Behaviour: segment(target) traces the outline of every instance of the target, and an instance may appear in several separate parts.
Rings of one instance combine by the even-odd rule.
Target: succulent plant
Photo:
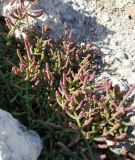
[[[9,34],[8,32],[8,37],[10,37],[14,34],[16,30],[20,30],[18,31],[23,32],[23,30],[25,30],[30,27],[30,26],[29,22],[31,17],[31,19],[34,18],[32,19],[39,17],[44,13],[43,9],[36,10],[30,11],[29,7],[25,5],[25,1],[23,0],[19,0],[18,5],[16,5],[15,9],[13,9],[11,13],[10,13],[8,17],[5,18],[6,23],[8,27],[10,30]],[[12,0],[10,4],[12,7],[15,2],[16,4],[16,0]]]
[[[101,53],[91,44],[81,45],[77,43],[72,42],[71,36],[64,35],[59,41],[55,42],[51,39],[47,38],[43,40],[44,39],[37,37],[31,39],[35,42],[30,42],[31,38],[28,33],[24,38],[25,49],[25,53],[21,54],[19,50],[17,50],[17,54],[19,58],[20,62],[18,67],[14,66],[12,70],[15,75],[19,76],[21,81],[28,81],[31,85],[31,89],[38,90],[44,90],[45,99],[47,100],[48,107],[49,107],[60,116],[65,117],[65,122],[62,123],[60,128],[61,128],[65,127],[64,123],[68,125],[67,129],[75,130],[77,141],[75,139],[72,143],[68,144],[72,146],[82,138],[86,145],[86,149],[81,153],[87,155],[86,152],[89,151],[87,159],[94,159],[93,156],[94,149],[99,150],[109,149],[115,146],[117,142],[124,141],[127,136],[128,125],[129,126],[135,125],[124,120],[124,116],[131,112],[135,109],[135,106],[131,106],[126,102],[132,92],[135,88],[133,85],[130,90],[125,94],[125,92],[121,92],[119,86],[112,86],[111,81],[107,80],[102,80],[99,84],[96,80],[97,73],[100,69],[99,61],[101,60]],[[65,150],[69,150],[70,147],[66,146],[63,142],[57,142],[57,145]],[[55,123],[45,122],[44,124],[55,128],[59,128]],[[101,159],[105,159],[107,155],[102,154],[98,156]],[[44,118],[42,120],[39,116],[38,121],[42,122]]]
[[[43,14],[43,10],[38,10],[31,13],[25,7],[24,0],[20,0],[19,5],[6,19],[6,23],[10,30],[8,36],[13,35],[16,29],[20,30],[21,23],[26,23],[26,29],[24,26],[21,43],[17,50],[17,54],[19,62],[11,68],[13,75],[10,74],[9,86],[7,87],[10,91],[10,104],[13,104],[13,114],[23,117],[23,119],[28,126],[35,129],[43,136],[45,143],[43,151],[46,157],[58,159],[65,159],[70,157],[77,160],[82,159],[89,160],[100,159],[102,160],[108,158],[104,150],[109,150],[114,147],[119,142],[123,142],[128,140],[128,128],[135,125],[134,123],[130,123],[125,117],[126,116],[135,109],[135,106],[132,106],[132,100],[130,96],[135,88],[134,84],[128,92],[121,92],[119,86],[113,86],[111,80],[103,79],[100,83],[95,80],[101,70],[101,62],[102,56],[100,50],[95,47],[92,43],[85,43],[83,44],[72,42],[72,32],[68,36],[66,23],[65,26],[65,33],[59,40],[55,41],[48,36],[51,30],[46,24],[42,26],[41,31],[37,31],[34,26],[29,26],[29,17],[36,18]],[[126,150],[122,154],[123,157],[129,156],[133,158],[134,154]],[[51,151],[51,156],[48,156],[47,151],[48,147]],[[15,4],[15,0],[12,0],[11,5]]]

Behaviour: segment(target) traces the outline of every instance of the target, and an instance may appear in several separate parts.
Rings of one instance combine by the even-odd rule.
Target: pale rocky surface
[[[50,25],[60,30],[64,22],[68,22],[68,23],[76,37],[80,40],[90,40],[94,42],[97,46],[101,48],[104,56],[104,63],[107,64],[105,69],[110,71],[109,74],[115,74],[118,80],[122,79],[126,80],[129,84],[135,84],[135,44],[135,20],[129,19],[128,15],[125,15],[124,12],[125,7],[131,4],[135,3],[135,0],[126,0],[122,1],[118,0],[99,0],[101,1],[91,0],[63,0],[51,1],[51,4],[48,0],[47,5],[44,1],[40,0],[40,7],[45,6],[44,8],[48,16],[47,23],[50,22]],[[44,21],[45,18],[39,20]],[[43,5],[44,2],[46,5]]]
[[[31,130],[29,130],[21,124],[9,113],[0,109],[0,160],[37,160],[40,154],[42,147],[42,142],[38,134],[35,132]]]
[[[131,18],[135,20],[135,5],[132,4],[132,5],[127,6],[125,9],[125,14],[129,15],[130,17]]]
[[[48,0],[36,0],[28,6],[27,2],[27,8],[29,7],[33,9],[38,8],[44,8],[45,14],[39,18],[35,19],[33,23],[40,25],[44,23],[49,24],[55,32],[53,36],[57,37],[62,34],[64,22],[68,23],[70,30],[72,30],[74,36],[76,40],[85,41],[93,41],[97,47],[101,48],[104,56],[104,62],[106,65],[105,69],[112,75],[113,73],[117,78],[118,80],[122,79],[126,81],[130,84],[135,84],[135,44],[135,19],[129,19],[129,15],[125,14],[125,9],[129,6],[134,4],[135,0]],[[1,14],[7,15],[10,10],[10,6],[4,3],[10,0],[1,0],[4,1],[0,5]],[[4,4],[4,9],[3,5]]]

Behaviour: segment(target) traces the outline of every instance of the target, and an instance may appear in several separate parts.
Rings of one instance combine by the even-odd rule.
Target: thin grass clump
[[[135,124],[124,118],[131,113],[135,108],[132,104],[131,94],[135,88],[135,85],[131,86],[128,92],[122,92],[117,85],[113,86],[111,80],[104,79],[98,83],[97,77],[101,71],[101,64],[102,56],[100,50],[95,47],[92,43],[84,43],[83,45],[72,41],[72,33],[67,34],[67,29],[65,26],[65,34],[55,42],[49,35],[51,30],[47,25],[43,25],[41,31],[37,31],[34,27],[30,26],[26,29],[24,29],[16,52],[18,57],[14,63],[11,59],[7,61],[12,67],[11,72],[5,73],[1,72],[2,77],[6,79],[1,78],[0,84],[5,86],[2,93],[7,99],[9,103],[10,109],[7,109],[24,124],[30,128],[36,130],[42,138],[44,143],[43,150],[40,159],[47,159],[57,160],[61,159],[80,160],[85,159],[83,160],[107,159],[108,153],[119,143],[128,142],[128,133],[129,127],[135,125]],[[36,17],[42,14],[41,10],[38,11],[36,16],[30,14],[25,10],[24,1],[20,1],[19,9],[16,10],[5,20],[10,30],[8,37],[14,34],[16,28],[20,27],[20,22],[28,16]],[[128,157],[134,156],[130,151],[125,151],[126,154],[122,154],[121,156]],[[11,20],[11,17],[17,20],[14,26]],[[2,104],[5,105],[6,99]]]

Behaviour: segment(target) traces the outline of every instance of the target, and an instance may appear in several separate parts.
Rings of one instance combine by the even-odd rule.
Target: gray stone
[[[105,14],[104,13],[103,17],[102,17],[104,22],[108,22],[111,21],[111,17],[109,15]]]
[[[41,152],[42,146],[42,142],[39,136],[36,132],[27,129],[9,113],[5,111],[0,109],[0,160],[37,160]]]

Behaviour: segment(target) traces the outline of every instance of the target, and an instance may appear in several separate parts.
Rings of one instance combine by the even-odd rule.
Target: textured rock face
[[[106,65],[105,69],[109,69],[111,74],[115,73],[117,78],[126,80],[130,84],[135,84],[135,64],[134,66],[135,58],[135,27],[135,23],[134,19],[129,19],[128,15],[125,15],[124,11],[126,7],[131,6],[135,4],[135,0],[99,0],[101,1],[93,0],[36,0],[28,5],[30,1],[26,1],[28,6],[26,8],[36,9],[41,8],[45,10],[45,13],[40,17],[31,22],[40,25],[44,23],[49,25],[53,31],[53,37],[58,38],[63,32],[63,28],[64,22],[67,22],[69,29],[73,32],[73,36],[76,40],[83,41],[93,41],[98,47],[102,49],[104,61]],[[10,5],[8,4],[9,0],[1,0],[4,1],[0,5],[0,11],[2,15],[7,15],[10,10]],[[132,17],[134,16],[132,11]]]
[[[5,9],[8,10],[10,0],[0,0],[0,15],[4,15],[3,16],[5,15],[4,11]],[[5,7],[5,8],[4,9],[4,7]]]
[[[135,20],[135,5],[130,6],[126,7],[125,12],[125,14],[127,14],[132,18]]]
[[[53,37],[57,38],[58,37],[63,33],[64,23],[65,22],[67,22],[69,29],[73,34],[73,38],[74,36],[76,40],[82,40],[80,41],[88,40],[95,41],[96,38],[93,32],[94,27],[97,28],[97,32],[103,31],[103,26],[98,24],[97,24],[95,16],[94,17],[91,13],[95,10],[91,7],[91,3],[87,2],[89,1],[75,0],[35,0],[33,3],[28,1],[24,1],[26,2],[26,8],[32,9],[36,9],[40,8],[44,9],[45,13],[41,17],[34,19],[35,20],[30,22],[36,24],[40,25],[44,23],[49,25],[52,29],[57,31],[53,33]],[[5,16],[7,16],[10,11],[11,11],[11,7],[8,2],[8,0],[7,0],[7,4],[3,3],[3,5],[1,7],[1,14]],[[86,8],[88,7],[89,8],[88,13],[86,9]],[[14,4],[13,7],[16,7],[17,4]]]
[[[0,109],[0,160],[37,160],[38,156],[39,157],[42,147],[42,143],[40,138],[37,133],[31,130],[28,130],[15,119],[13,118],[11,114],[7,112]]]
[[[116,3],[116,7],[121,8],[122,8],[127,5],[129,4],[133,4],[134,2],[134,0],[114,0]]]

